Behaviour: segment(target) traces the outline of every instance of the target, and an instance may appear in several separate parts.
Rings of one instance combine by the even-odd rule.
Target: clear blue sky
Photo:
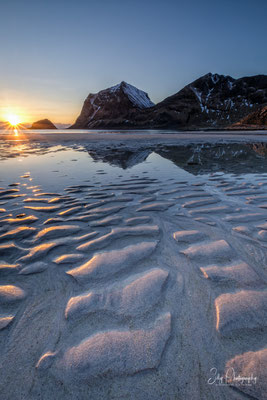
[[[161,0],[97,0],[0,0],[0,30],[1,52],[0,75],[0,120],[7,110],[20,114],[29,121],[46,116],[56,122],[73,122],[80,110],[83,102],[89,92],[95,92],[124,80],[148,92],[153,101],[157,102],[176,92],[189,82],[208,72],[215,72],[236,77],[267,73],[267,53],[266,49],[267,29],[267,0]]]

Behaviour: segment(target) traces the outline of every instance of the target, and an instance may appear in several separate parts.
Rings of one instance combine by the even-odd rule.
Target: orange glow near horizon
[[[26,127],[29,123],[28,122],[30,118],[29,113],[23,108],[16,105],[2,106],[0,104],[0,121],[6,125],[8,130],[9,128],[13,129],[17,128],[23,129],[26,123]]]
[[[8,133],[13,140],[25,140],[26,136],[23,132],[26,128],[21,122],[21,118],[19,114],[17,114],[9,112],[10,113],[5,114],[5,118],[6,124],[4,131],[8,132]]]
[[[16,99],[18,100],[13,102],[10,100],[9,104],[4,104],[0,102],[0,122],[8,124],[11,126],[15,126],[18,124],[22,124],[27,127],[32,125],[33,122],[43,119],[48,118],[54,123],[72,124],[76,119],[79,114],[80,110],[79,105],[75,107],[66,106],[63,111],[57,110],[58,104],[52,101],[48,103],[42,104],[42,102],[38,103],[37,99],[29,102],[28,99]],[[1,101],[1,95],[0,98]]]
[[[7,122],[13,127],[16,128],[21,122],[20,117],[18,115],[14,114],[8,114],[6,118]]]

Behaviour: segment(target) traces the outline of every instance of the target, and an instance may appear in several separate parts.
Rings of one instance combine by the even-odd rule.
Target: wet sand
[[[80,145],[89,138],[79,132],[74,141],[66,134],[30,136],[37,142],[19,148],[6,141],[2,146],[0,205],[0,356],[1,364],[0,393],[3,399],[179,399],[264,399],[267,392],[267,367],[266,332],[267,310],[266,274],[267,258],[267,160],[257,148],[250,173],[242,174],[242,163],[234,172],[222,171],[220,163],[216,171],[195,173],[204,167],[189,160],[186,171],[173,162],[173,150],[168,159],[150,152],[161,140],[169,145],[180,145],[182,140],[191,142],[197,134],[173,136],[149,134],[144,137],[115,134],[116,139],[103,134],[97,143],[94,133],[85,149],[100,157],[87,164],[78,164],[86,151]],[[236,375],[257,377],[250,385],[229,379],[225,386],[214,380],[214,367],[222,377],[234,368]],[[229,142],[266,142],[266,136],[229,136]],[[111,161],[107,156],[116,140],[121,141],[125,157],[119,160],[116,151]],[[196,138],[206,143],[226,140],[208,133]],[[112,147],[103,154],[103,142]],[[47,169],[47,180],[41,174],[44,165]],[[57,172],[53,172],[55,162],[60,160]],[[138,149],[138,154],[128,152]],[[14,171],[8,170],[14,163]]]

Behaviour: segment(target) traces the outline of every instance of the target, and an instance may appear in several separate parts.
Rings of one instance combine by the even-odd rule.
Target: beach
[[[267,136],[261,131],[194,132],[127,131],[22,131],[17,134],[0,132],[0,327],[1,399],[145,399],[264,399],[267,388],[266,362],[267,280]]]

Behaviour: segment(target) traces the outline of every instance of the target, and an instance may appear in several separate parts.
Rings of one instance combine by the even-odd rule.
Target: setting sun
[[[14,114],[9,114],[7,117],[7,121],[8,121],[10,125],[15,126],[16,126],[21,122],[19,116]]]

